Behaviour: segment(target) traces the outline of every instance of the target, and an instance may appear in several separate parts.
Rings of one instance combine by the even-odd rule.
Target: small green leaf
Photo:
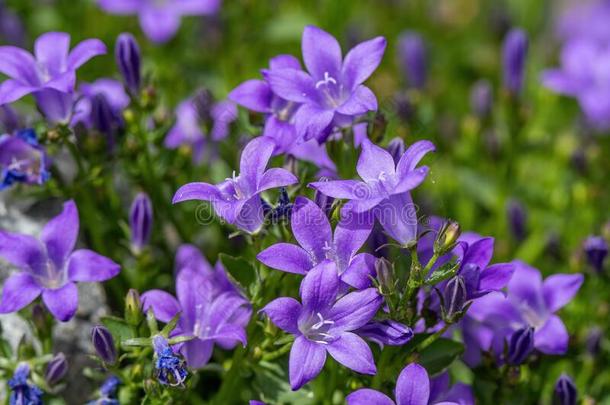
[[[464,347],[461,343],[445,338],[439,338],[423,350],[420,354],[420,364],[426,368],[430,375],[437,374],[445,369],[459,356],[463,353]]]
[[[167,338],[171,332],[175,329],[181,315],[181,312],[178,312],[164,327],[161,331],[160,333],[163,337]]]
[[[112,316],[105,316],[101,318],[101,323],[105,326],[118,341],[122,341],[128,339],[135,338],[136,336],[135,332],[133,329],[124,319]]]
[[[424,282],[428,285],[435,285],[442,281],[446,280],[456,274],[460,264],[451,262],[445,264],[434,271],[431,276]]]
[[[151,338],[131,338],[133,339],[128,339],[121,342],[122,346],[126,346],[143,347],[151,346]]]
[[[226,269],[229,276],[243,288],[252,284],[255,279],[255,270],[249,262],[239,257],[233,257],[220,252],[219,258]]]

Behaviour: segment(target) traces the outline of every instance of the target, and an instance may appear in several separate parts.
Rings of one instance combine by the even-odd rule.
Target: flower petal
[[[473,264],[479,267],[479,269],[485,269],[489,263],[493,255],[494,243],[494,239],[490,237],[485,237],[469,245],[463,258],[462,261],[463,264]]]
[[[300,289],[302,299],[302,303],[305,310],[311,313],[323,312],[330,308],[335,302],[339,286],[339,280],[334,262],[329,260],[325,260],[309,271],[302,281]]]
[[[397,380],[396,387],[396,395],[397,405],[427,405],[430,393],[430,382],[426,369],[418,364],[412,363],[405,367],[401,372]]]
[[[569,336],[565,326],[559,317],[553,314],[544,325],[534,333],[534,346],[543,353],[553,355],[560,355],[567,352]]]
[[[159,7],[146,7],[139,12],[139,17],[141,28],[149,39],[156,43],[163,43],[169,41],[176,33],[180,25],[180,16],[171,11],[169,7],[157,8]]]
[[[20,48],[12,46],[0,46],[0,72],[11,78],[23,83],[35,86],[39,85],[40,83],[36,69],[36,61],[30,53]]]
[[[384,149],[372,143],[370,140],[367,139],[362,142],[362,150],[357,164],[356,169],[360,177],[367,182],[378,181],[385,176],[390,177],[394,176],[395,172],[395,164],[391,155]]]
[[[264,172],[260,180],[257,190],[260,192],[270,189],[287,186],[293,184],[298,183],[297,177],[287,170],[280,168],[273,168]]]
[[[354,199],[359,198],[357,191],[361,189],[366,189],[367,187],[366,183],[354,180],[334,180],[330,181],[325,181],[313,182],[309,184],[309,187],[313,188],[328,196],[341,199]]]
[[[316,105],[308,104],[303,104],[297,111],[294,116],[295,127],[297,132],[297,136],[307,141],[311,139],[318,138],[322,136],[331,124],[335,113],[331,110],[320,107]]]
[[[338,362],[347,367],[357,372],[364,374],[372,375],[376,374],[376,367],[374,361],[373,355],[370,348],[364,340],[354,333],[348,332],[343,332],[340,338],[328,344],[327,349],[328,353]]]
[[[315,88],[315,83],[311,76],[300,70],[287,68],[285,69],[279,69],[271,71],[265,71],[264,76],[271,87],[273,93],[282,98],[291,101],[299,103],[317,103],[318,99],[318,95]]]
[[[429,141],[419,141],[414,143],[408,148],[400,159],[397,168],[397,172],[402,176],[414,170],[417,165],[426,154],[435,150],[435,146]]]
[[[355,254],[363,245],[366,241],[371,233],[374,222],[374,216],[369,213],[353,213],[350,215],[342,215],[340,220],[335,229],[333,241],[334,248],[338,263],[340,273],[348,267],[352,258]]]
[[[142,294],[141,299],[143,312],[147,312],[149,308],[152,308],[155,318],[162,322],[169,322],[177,313],[181,311],[181,306],[175,297],[165,291],[154,289],[155,290],[150,290]]]
[[[74,248],[77,240],[79,229],[79,219],[77,207],[73,199],[64,203],[62,212],[50,220],[44,227],[41,233],[40,240],[45,244],[48,256],[54,263],[58,269],[63,268],[65,262]]]
[[[251,234],[258,232],[261,228],[264,222],[264,211],[261,200],[260,195],[254,195],[242,205],[234,223],[236,227]]]
[[[42,295],[43,301],[53,316],[58,320],[62,322],[65,322],[71,319],[76,313],[78,306],[78,290],[76,284],[72,282],[69,282],[62,287],[57,289],[44,289]]]
[[[312,342],[301,335],[296,338],[290,351],[289,364],[289,377],[292,390],[296,391],[319,374],[325,364],[326,358],[326,351],[323,345]]]
[[[332,248],[332,233],[330,223],[324,212],[312,201],[304,197],[297,197],[294,204],[291,215],[291,226],[294,237],[316,264],[321,261],[326,257],[327,250]]]
[[[314,264],[305,250],[300,247],[293,244],[285,243],[277,243],[260,252],[257,256],[257,259],[267,266],[277,270],[298,274],[306,274],[306,272],[314,266]]]
[[[63,32],[47,32],[38,37],[34,45],[34,51],[37,62],[43,67],[47,69],[50,76],[53,77],[63,72],[65,72],[68,67],[68,57],[70,42],[70,35]]]
[[[141,0],[98,0],[99,6],[104,10],[108,12],[121,15],[124,14],[134,14],[138,12],[141,6]]]
[[[372,255],[368,253],[362,253],[354,256],[347,267],[340,275],[341,281],[357,289],[362,289],[370,287],[372,283],[372,277],[376,275],[375,264],[376,258]]]
[[[335,322],[331,327],[331,331],[351,331],[359,328],[363,326],[375,316],[383,301],[382,297],[375,288],[367,288],[366,290],[351,292],[339,299],[326,317]]]
[[[387,41],[382,37],[377,37],[360,43],[350,50],[345,57],[342,68],[342,76],[347,88],[352,88],[357,85],[363,83],[376,70],[380,63],[386,49]]]
[[[353,392],[346,397],[346,401],[348,405],[395,405],[394,401],[384,394],[376,390],[370,389],[360,389]]]
[[[0,314],[16,312],[27,306],[39,296],[42,290],[41,288],[32,276],[26,273],[21,272],[13,274],[7,278],[4,282],[2,290],[2,296],[0,300]]]
[[[269,65],[271,70],[289,68],[298,70],[302,68],[298,59],[292,55],[286,54],[280,54],[270,59]]]
[[[518,260],[512,262],[515,266],[515,270],[507,288],[508,290],[508,298],[518,306],[525,304],[538,313],[546,311],[546,306],[542,294],[542,281],[540,273],[538,270]]]
[[[479,289],[484,291],[495,290],[499,290],[505,287],[510,280],[514,272],[514,265],[511,263],[500,263],[489,266],[481,272],[479,283]]]
[[[342,56],[340,45],[334,37],[316,26],[305,26],[302,37],[302,50],[304,63],[310,73],[315,80],[320,80],[324,78],[325,74],[337,79],[341,68]]]
[[[244,107],[257,112],[266,113],[271,112],[271,102],[273,94],[269,85],[265,81],[259,80],[249,80],[239,85],[229,93],[228,98],[232,101]]]
[[[214,342],[210,340],[194,339],[185,343],[180,349],[180,351],[184,356],[187,364],[190,368],[197,369],[206,365],[210,359],[213,352]]]
[[[19,81],[12,79],[8,79],[0,84],[0,105],[8,104],[18,100],[27,95],[37,90],[37,87],[30,86],[24,85]]]
[[[80,249],[73,252],[69,257],[67,266],[68,272],[68,279],[72,281],[87,282],[96,282],[105,281],[114,277],[120,272],[120,265],[108,258],[88,249]]]
[[[359,85],[345,102],[337,108],[337,112],[350,116],[360,115],[372,111],[376,111],[378,107],[376,96],[369,88],[363,85]]]
[[[37,239],[32,236],[0,231],[0,258],[21,269],[35,274],[39,274],[46,263],[46,257],[43,246]]]
[[[580,288],[584,280],[583,274],[555,274],[546,278],[543,283],[543,294],[546,305],[549,311],[554,312],[558,310],[571,301]]]
[[[429,168],[426,166],[422,166],[410,172],[406,175],[400,177],[400,180],[393,192],[395,194],[407,192],[415,188],[421,184],[426,178],[429,172]]]
[[[263,308],[260,311],[269,317],[274,324],[281,329],[289,333],[296,335],[300,334],[297,322],[302,310],[302,307],[300,303],[294,299],[289,297],[282,297],[274,300],[269,303]]]
[[[417,220],[417,210],[413,202],[409,193],[405,193],[393,195],[388,198],[381,201],[374,211],[385,232],[402,245],[406,245],[415,240],[417,236],[418,221]]]
[[[254,193],[257,188],[259,183],[275,147],[274,141],[266,137],[257,137],[248,142],[248,144],[243,149],[240,160],[240,175],[247,184],[248,188]]]
[[[68,64],[69,68],[75,70],[84,64],[92,58],[99,55],[107,54],[107,49],[104,43],[97,39],[87,39],[76,45],[70,53],[68,57]]]
[[[172,199],[173,204],[184,201],[193,200],[214,201],[223,199],[222,195],[216,186],[202,182],[192,182],[194,183],[189,183],[179,188]]]

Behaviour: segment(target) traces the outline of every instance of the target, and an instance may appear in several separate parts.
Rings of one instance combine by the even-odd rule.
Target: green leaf
[[[439,338],[423,350],[420,354],[420,364],[426,368],[430,375],[437,374],[445,369],[459,356],[463,353],[464,347],[461,343],[445,338]]]
[[[226,269],[230,277],[239,285],[243,288],[252,284],[255,279],[255,270],[249,262],[239,257],[234,257],[220,252],[219,258]]]
[[[105,316],[101,318],[102,324],[110,331],[117,341],[122,341],[136,337],[135,331],[124,319],[112,316]]]
[[[160,334],[166,338],[168,337],[171,332],[175,329],[181,315],[181,312],[178,312],[164,327],[161,331]]]
[[[445,264],[434,271],[430,277],[425,281],[425,284],[430,285],[435,285],[442,281],[443,281],[455,275],[460,264],[451,262]]]

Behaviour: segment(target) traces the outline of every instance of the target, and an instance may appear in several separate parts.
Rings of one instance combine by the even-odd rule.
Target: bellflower
[[[588,122],[597,129],[604,130],[610,128],[610,72],[610,43],[597,43],[593,41],[580,39],[575,39],[566,43],[561,52],[561,68],[544,71],[541,82],[548,88],[557,93],[573,97],[577,100]]]
[[[89,39],[81,42],[70,51],[70,35],[62,32],[49,32],[40,36],[36,41],[34,47],[34,55],[22,49],[11,46],[0,46],[0,72],[10,77],[0,85],[0,104],[11,103],[28,94],[33,94],[40,109],[49,120],[55,122],[64,122],[68,120],[72,111],[72,93],[74,89],[76,78],[76,70],[94,56],[106,54],[106,46],[98,39]]]
[[[302,104],[281,98],[274,93],[267,80],[249,80],[236,87],[229,95],[229,99],[251,110],[262,113],[267,115],[263,132],[263,136],[270,137],[277,144],[273,155],[282,154],[290,155],[299,159],[309,161],[320,167],[324,167],[335,171],[335,166],[328,156],[325,147],[314,140],[303,141],[297,134],[294,122],[295,113]],[[291,55],[280,55],[270,59],[269,69],[264,71],[266,76],[269,72],[276,72],[283,69],[291,69],[300,70],[301,66],[299,61]]]
[[[333,235],[330,223],[324,212],[312,201],[304,197],[297,197],[291,215],[291,223],[292,231],[299,245],[287,243],[277,243],[264,250],[257,255],[257,259],[269,267],[279,270],[299,274],[305,274],[318,264],[326,260],[332,260],[336,266],[336,270],[342,281],[346,282],[356,288],[365,288],[371,285],[369,275],[375,275],[375,257],[368,253],[357,253],[369,236],[373,226],[372,216],[366,213],[353,216],[346,216],[340,220]]]
[[[340,283],[333,261],[325,260],[308,272],[302,282],[300,290],[302,304],[290,297],[280,297],[267,304],[261,311],[268,316],[275,325],[288,333],[295,335],[295,340],[291,349],[289,360],[289,376],[292,389],[297,390],[318,375],[325,364],[327,353],[340,363],[358,373],[374,375],[376,371],[372,352],[364,340],[353,332],[367,323],[374,317],[382,303],[382,298],[373,287],[349,293],[336,301]]]
[[[139,16],[140,26],[148,38],[155,43],[163,43],[168,41],[174,37],[179,28],[182,16],[192,15],[208,15],[216,13],[220,6],[221,0],[164,0],[160,1],[156,0],[98,0],[99,6],[107,12],[120,15],[127,15],[136,14]]]
[[[176,278],[176,298],[161,290],[150,290],[141,296],[144,311],[151,307],[156,318],[164,323],[170,321],[177,313],[181,313],[177,326],[172,335],[177,336],[195,336],[193,339],[181,345],[179,349],[186,359],[189,366],[193,368],[203,367],[210,359],[215,343],[225,349],[231,349],[239,342],[245,346],[247,341],[245,330],[251,315],[251,306],[229,281],[221,266],[213,270],[194,247],[187,245],[180,248],[176,261],[178,272]]]
[[[416,405],[439,404],[447,405],[451,404],[458,405],[474,405],[474,396],[469,386],[459,383],[450,388],[449,375],[445,373],[431,381],[425,368],[416,363],[411,363],[403,369],[398,377],[394,394],[396,401],[379,391],[372,389],[364,388],[356,391],[347,396],[346,400],[348,405],[367,405],[371,404],[380,405]]]
[[[242,152],[240,163],[240,174],[236,176],[235,171],[232,177],[217,185],[212,185],[204,182],[186,184],[179,189],[174,196],[173,203],[189,200],[197,200],[210,201],[217,214],[228,222],[247,232],[254,233],[259,230],[263,222],[263,212],[259,195],[262,191],[293,184],[298,182],[297,178],[285,169],[279,168],[265,169],[272,154],[275,146],[273,142],[265,137],[259,137],[252,140],[247,144]]]
[[[79,86],[79,92],[81,96],[74,106],[74,113],[71,122],[72,127],[80,122],[87,128],[94,128],[104,134],[109,135],[113,133],[118,129],[124,127],[123,111],[130,103],[129,97],[125,91],[122,83],[112,79],[100,79],[92,83],[84,83]],[[105,105],[106,113],[99,108],[100,98]]]
[[[39,239],[26,235],[0,231],[0,257],[21,270],[12,275],[5,281],[0,302],[0,313],[11,313],[22,309],[41,295],[44,303],[55,318],[61,321],[67,321],[73,317],[78,307],[78,297],[77,282],[98,282],[107,280],[117,275],[121,267],[111,260],[88,249],[80,249],[73,251],[78,236],[79,222],[76,204],[71,200],[63,204],[63,211],[47,223],[43,229]]]
[[[408,192],[422,183],[428,173],[428,166],[416,167],[420,160],[429,152],[434,150],[434,145],[428,141],[419,141],[411,145],[396,164],[391,154],[382,148],[365,139],[362,144],[362,151],[357,164],[356,170],[363,181],[349,180],[339,180],[310,183],[311,187],[331,197],[350,200],[343,208],[344,212],[351,212],[360,213],[372,210],[387,233],[403,245],[411,242],[416,238],[417,228],[417,222],[412,201]]]
[[[342,53],[339,43],[332,35],[314,26],[306,26],[302,38],[302,53],[307,72],[293,68],[275,69],[265,72],[265,76],[274,94],[286,100],[302,104],[296,112],[294,118],[297,134],[307,140],[314,138],[324,142],[334,124],[340,125],[351,122],[352,118],[368,112],[377,110],[377,99],[370,89],[362,84],[377,68],[385,51],[386,41],[382,36],[357,44],[342,60]]]
[[[10,405],[19,405],[23,404],[32,405],[42,405],[43,403],[42,398],[43,392],[36,386],[27,382],[30,372],[30,366],[26,363],[20,363],[17,367],[12,378],[8,380],[8,385],[11,391],[9,401]]]
[[[517,331],[529,327],[534,328],[534,348],[545,354],[562,354],[566,352],[568,343],[568,334],[564,324],[555,313],[570,301],[579,289],[583,281],[583,276],[579,274],[555,274],[543,280],[538,270],[520,261],[513,261],[515,271],[507,287],[507,296],[499,292],[493,292],[475,301],[469,310],[468,314],[475,322],[479,322],[482,327],[474,329],[470,334],[472,338],[472,342],[479,345],[482,350],[492,349],[499,358],[503,351],[505,340],[510,340]]]
[[[4,189],[17,182],[29,184],[42,184],[48,180],[50,176],[49,168],[50,164],[49,160],[43,147],[39,145],[34,130],[30,129],[19,131],[14,135],[4,135],[0,136],[0,190]]]

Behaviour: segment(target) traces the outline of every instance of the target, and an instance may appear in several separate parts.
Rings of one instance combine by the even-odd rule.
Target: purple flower
[[[139,16],[140,26],[148,38],[155,43],[163,43],[169,41],[176,33],[179,27],[182,16],[193,15],[208,15],[216,13],[220,7],[221,0],[166,0],[162,1],[154,0],[98,0],[99,6],[107,12],[120,15],[127,15],[136,14]]]
[[[19,405],[23,404],[32,405],[42,405],[43,403],[42,398],[43,394],[42,390],[35,385],[28,382],[28,378],[30,374],[30,368],[28,364],[22,361],[17,367],[11,379],[8,380],[8,385],[11,391],[9,401],[10,405]]]
[[[100,79],[92,83],[84,83],[79,86],[79,92],[81,96],[74,106],[74,113],[70,123],[74,127],[77,123],[81,123],[87,128],[93,128],[107,135],[111,135],[124,126],[123,111],[130,103],[129,95],[127,95],[121,82],[111,79]],[[99,108],[102,103],[104,108]]]
[[[297,134],[295,126],[295,113],[302,104],[284,99],[274,94],[267,80],[249,80],[236,87],[229,95],[229,99],[251,110],[262,113],[267,115],[263,132],[263,136],[270,137],[277,144],[273,155],[282,154],[290,155],[302,160],[310,161],[320,167],[335,170],[335,166],[328,156],[325,147],[314,140],[303,141]],[[291,69],[300,70],[301,66],[298,60],[290,55],[279,55],[270,60],[269,69],[264,71],[266,76],[270,73],[279,71],[283,69]]]
[[[610,45],[597,43],[589,40],[575,39],[565,44],[561,52],[561,68],[548,70],[543,73],[542,80],[544,85],[555,92],[576,98],[589,123],[596,128],[602,130],[610,128],[610,78]]]
[[[69,52],[70,35],[62,32],[49,32],[40,36],[35,43],[35,55],[17,47],[5,46],[0,46],[0,72],[10,77],[0,85],[0,105],[13,102],[32,92],[35,97],[39,108],[51,122],[65,122],[70,118],[72,103],[72,93],[74,89],[76,78],[76,70],[94,56],[107,53],[105,45],[99,39],[89,39],[81,42]]]
[[[310,183],[311,187],[331,197],[350,200],[343,208],[344,212],[350,212],[361,213],[373,210],[384,229],[388,234],[403,245],[410,243],[416,238],[417,228],[417,222],[412,201],[408,191],[418,186],[426,178],[428,171],[428,167],[424,166],[416,168],[417,164],[427,153],[434,150],[434,145],[428,141],[419,141],[411,145],[396,164],[391,154],[382,148],[365,139],[362,144],[362,152],[358,161],[356,169],[359,175],[365,181],[347,180],[339,180]]]
[[[276,326],[295,336],[289,359],[289,376],[292,389],[297,390],[318,375],[325,364],[327,353],[340,363],[358,373],[374,375],[376,370],[372,353],[365,341],[353,332],[367,323],[374,317],[381,305],[382,298],[373,287],[349,293],[336,301],[340,283],[333,261],[325,260],[308,272],[302,282],[300,290],[302,304],[290,297],[277,298],[266,305],[261,311],[267,315]]]
[[[410,85],[415,88],[420,89],[425,86],[427,75],[427,54],[425,45],[423,39],[418,33],[412,32],[406,32],[399,37],[397,50],[399,62],[405,74]]]
[[[574,383],[570,377],[566,374],[562,374],[558,379],[555,384],[554,391],[553,395],[554,403],[558,405],[576,405],[578,398],[578,392]]]
[[[441,404],[474,405],[474,397],[469,386],[459,383],[450,388],[449,375],[445,373],[435,379],[430,380],[426,369],[417,363],[411,363],[403,369],[398,377],[394,394],[396,401],[379,391],[366,388],[357,390],[346,397],[347,405],[367,405],[371,404],[380,405],[414,405]]]
[[[565,40],[575,39],[574,38],[590,40],[607,43],[610,39],[610,27],[608,24],[610,17],[610,3],[604,0],[584,2],[571,2],[570,7],[565,10],[558,22],[557,27],[557,33],[559,37]]]
[[[470,308],[468,314],[473,319],[465,329],[469,337],[467,344],[471,343],[485,351],[492,349],[499,358],[504,349],[505,340],[510,340],[515,332],[530,326],[534,328],[534,348],[546,354],[562,354],[566,352],[568,343],[568,334],[564,324],[555,313],[570,301],[579,289],[583,281],[583,276],[579,274],[557,274],[550,276],[543,281],[538,270],[520,261],[514,261],[515,271],[508,285],[506,296],[499,292],[493,292],[475,301]],[[473,330],[468,331],[469,326],[473,326]]]
[[[146,193],[139,193],[133,200],[130,211],[129,219],[131,234],[131,240],[132,246],[136,252],[141,251],[148,243],[152,231],[153,213],[152,203],[149,197]]]
[[[384,345],[395,346],[401,346],[407,343],[413,336],[413,332],[411,328],[398,322],[391,320],[377,321],[373,320],[355,331],[355,333],[362,337],[379,345],[382,350]]]
[[[528,48],[528,39],[524,30],[515,28],[509,31],[504,41],[502,53],[503,71],[503,83],[505,88],[513,94],[519,94],[523,86],[526,59]]]
[[[328,135],[334,124],[340,125],[351,122],[351,118],[377,109],[377,99],[370,89],[362,84],[378,66],[385,51],[386,40],[380,37],[358,44],[342,60],[342,53],[338,42],[332,35],[314,26],[306,26],[302,38],[303,60],[308,72],[293,68],[274,69],[264,72],[274,94],[286,100],[302,104],[296,112],[294,118],[297,134],[307,140],[315,138],[322,142]]]
[[[598,273],[602,272],[604,268],[604,263],[609,250],[608,245],[606,241],[603,237],[599,236],[590,236],[585,239],[583,246],[584,251],[586,255],[587,261],[592,268]]]
[[[70,200],[64,204],[62,212],[46,224],[42,231],[39,239],[26,235],[0,231],[0,257],[21,270],[12,275],[5,281],[0,302],[0,313],[16,312],[29,304],[42,294],[43,301],[55,318],[61,321],[67,321],[72,318],[78,308],[78,297],[77,282],[98,282],[107,280],[117,275],[121,267],[111,260],[88,249],[73,250],[77,239],[79,227],[78,211],[74,202]]]
[[[141,55],[139,46],[133,35],[129,33],[122,33],[117,38],[115,46],[115,60],[120,71],[125,85],[133,95],[137,95],[140,89],[141,81]]]
[[[273,142],[265,137],[259,137],[250,141],[245,147],[242,153],[240,163],[240,173],[237,177],[234,172],[232,177],[217,185],[212,185],[204,182],[186,184],[179,189],[174,196],[173,203],[189,200],[197,200],[210,201],[217,214],[228,222],[249,233],[256,233],[263,224],[263,211],[259,194],[265,190],[290,185],[298,182],[297,178],[285,169],[277,168],[265,170],[275,146]]]
[[[357,288],[366,288],[370,286],[371,281],[369,276],[375,274],[375,257],[368,253],[357,253],[367,239],[372,229],[373,222],[371,215],[365,214],[345,216],[338,224],[333,235],[330,223],[324,212],[312,201],[304,197],[298,197],[295,201],[291,216],[291,227],[299,246],[289,243],[277,243],[264,250],[257,255],[257,259],[269,267],[279,270],[299,274],[305,274],[323,261],[330,260],[336,265],[336,271],[341,280]]]
[[[188,374],[184,358],[179,354],[175,353],[173,349],[169,346],[168,341],[160,335],[157,335],[152,338],[152,343],[154,351],[155,365],[155,375],[160,384],[174,387],[179,386],[183,387]]]
[[[38,143],[35,132],[31,129],[18,131],[15,135],[4,135],[0,136],[0,190],[7,188],[16,182],[31,184],[42,184],[50,178],[49,168],[50,164],[45,151]]]
[[[231,349],[240,341],[245,347],[247,340],[245,330],[251,315],[251,306],[230,282],[223,267],[218,265],[213,270],[197,249],[189,245],[185,245],[180,248],[176,258],[176,293],[177,299],[168,293],[160,290],[150,290],[141,296],[144,311],[151,307],[156,318],[163,322],[168,322],[180,311],[180,318],[172,336],[194,336],[194,339],[181,345],[177,348],[185,357],[189,366],[193,368],[203,367],[210,359],[215,343],[224,349]]]

